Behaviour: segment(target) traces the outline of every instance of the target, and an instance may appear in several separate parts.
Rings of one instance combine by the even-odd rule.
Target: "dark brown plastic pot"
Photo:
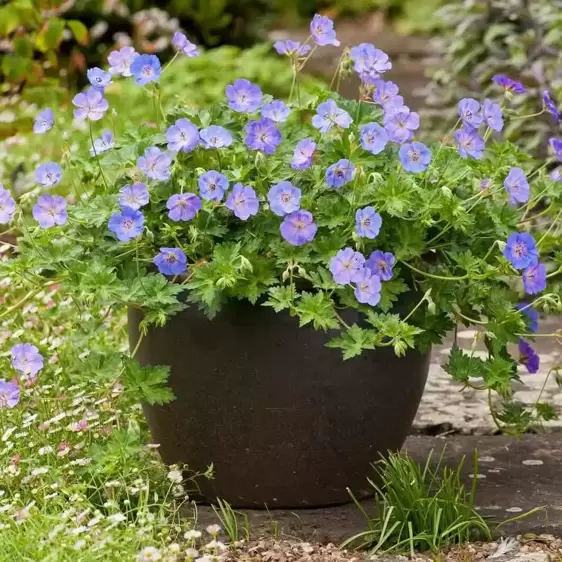
[[[170,384],[177,399],[164,407],[143,405],[154,438],[166,463],[186,463],[192,470],[203,471],[213,462],[215,479],[199,481],[204,497],[212,501],[218,497],[237,507],[299,508],[344,503],[350,500],[346,487],[360,496],[367,495],[366,477],[372,472],[370,464],[387,452],[401,447],[410,429],[422,395],[429,367],[429,354],[410,352],[398,359],[390,348],[381,348],[347,361],[342,360],[340,351],[324,347],[330,337],[309,327],[299,328],[297,320],[284,313],[275,313],[272,309],[243,302],[227,305],[212,321],[192,307],[172,318],[164,328],[151,329],[141,344],[136,358],[144,365],[170,365],[171,371]],[[131,346],[136,345],[141,312],[130,309],[129,326]]]

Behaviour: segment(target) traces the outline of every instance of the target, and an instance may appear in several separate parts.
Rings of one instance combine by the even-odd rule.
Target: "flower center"
[[[421,156],[419,152],[420,151],[413,150],[409,152],[409,156],[412,162],[417,162],[419,161]]]
[[[8,402],[8,398],[6,394],[4,393],[0,395],[0,406],[4,407],[7,406]]]
[[[123,228],[126,230],[130,230],[133,226],[134,223],[133,222],[130,218],[126,218],[123,222]]]
[[[166,257],[166,259],[169,264],[173,264],[177,262],[177,259],[175,255],[173,254],[168,254]]]
[[[152,67],[148,66],[144,66],[142,70],[142,74],[147,77],[152,75]]]
[[[513,249],[515,255],[520,258],[526,255],[527,253],[527,249],[525,245],[521,243],[517,243],[514,247],[514,251]]]
[[[304,221],[300,220],[296,220],[294,223],[295,228],[299,230],[303,229],[305,226],[305,225]]]
[[[362,221],[363,227],[365,228],[369,228],[371,225],[371,219],[369,218],[364,218]]]
[[[284,203],[289,203],[291,199],[291,198],[290,194],[287,193],[283,193],[281,196],[281,201]]]
[[[217,145],[219,141],[218,137],[215,136],[210,138],[210,143],[216,145]]]
[[[383,260],[379,260],[377,263],[379,269],[384,273],[388,272],[387,271],[387,263]]]

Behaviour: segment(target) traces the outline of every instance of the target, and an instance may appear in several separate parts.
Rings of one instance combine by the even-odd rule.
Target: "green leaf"
[[[470,355],[466,353],[454,344],[449,355],[447,363],[442,365],[443,369],[452,376],[454,380],[465,384],[469,382],[471,378],[484,378],[486,370],[486,364],[482,359]]]
[[[49,50],[57,50],[62,40],[64,32],[66,26],[65,21],[57,17],[53,17],[48,20],[39,33],[36,38],[36,48],[45,53]]]
[[[378,306],[383,312],[387,312],[392,309],[393,305],[398,299],[399,295],[409,290],[409,286],[400,278],[396,278],[391,280],[382,282],[381,293],[381,298]]]
[[[136,360],[129,358],[124,358],[124,370],[122,378],[125,390],[131,397],[134,401],[145,402],[151,405],[162,405],[173,401],[175,397],[171,389],[165,386],[169,377],[169,372],[170,368],[167,366],[141,366]]]
[[[325,292],[318,292],[316,293],[302,293],[301,297],[295,309],[300,319],[300,325],[301,327],[311,323],[316,330],[326,330],[338,328],[340,324],[337,317],[332,299]]]
[[[349,329],[343,332],[341,336],[331,339],[326,345],[331,348],[341,349],[343,353],[343,359],[346,360],[360,355],[365,350],[371,350],[375,349],[374,338],[374,331],[361,328],[354,323]]]
[[[89,41],[89,35],[87,27],[79,20],[70,20],[66,22],[68,27],[79,44],[83,45],[87,45]]]
[[[518,380],[516,363],[512,360],[505,359],[501,357],[494,357],[485,362],[486,369],[485,370],[484,377],[487,387],[494,390],[503,396],[511,396],[511,380]]]
[[[295,292],[291,286],[277,286],[269,289],[269,299],[263,303],[263,306],[267,306],[273,308],[277,312],[287,309],[291,309]]]

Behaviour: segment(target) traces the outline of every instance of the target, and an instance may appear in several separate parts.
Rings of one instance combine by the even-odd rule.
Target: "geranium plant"
[[[358,100],[346,100],[326,88],[307,95],[300,91],[300,72],[318,47],[339,44],[332,22],[319,14],[312,20],[310,38],[303,44],[288,40],[274,44],[277,52],[287,57],[294,74],[289,101],[276,100],[242,77],[226,87],[224,102],[202,109],[179,103],[167,114],[160,107],[159,76],[173,70],[173,62],[163,68],[157,57],[124,50],[110,54],[111,69],[89,71],[92,87],[74,98],[75,116],[88,127],[92,153],[82,158],[67,153],[62,163],[42,163],[37,170],[37,182],[51,190],[67,174],[75,187],[75,203],[53,193],[29,193],[17,207],[7,190],[1,196],[1,220],[20,232],[18,255],[2,266],[5,272],[27,278],[31,292],[45,281],[59,283],[79,308],[93,302],[112,311],[138,306],[144,313],[144,330],[189,306],[199,307],[212,319],[231,299],[245,299],[332,334],[329,346],[340,350],[346,360],[388,345],[400,356],[412,349],[426,352],[459,324],[480,326],[475,342],[484,344],[488,358],[454,348],[444,368],[460,383],[500,395],[505,401],[491,413],[500,428],[520,430],[556,415],[551,407],[540,402],[529,412],[511,400],[512,382],[520,377],[519,362],[531,372],[538,371],[538,358],[530,343],[536,335],[538,311],[561,311],[559,275],[562,270],[560,246],[562,199],[558,175],[551,177],[545,167],[500,138],[506,112],[518,88],[506,77],[496,78],[499,100],[461,99],[457,124],[441,144],[430,147],[414,139],[420,127],[419,116],[404,105],[397,86],[382,78],[392,65],[385,53],[368,43],[345,50],[336,73],[352,67],[362,81]],[[114,138],[103,86],[121,75],[145,88],[154,101],[153,124],[133,123],[123,135]],[[173,398],[162,386],[166,369],[139,368],[130,358],[123,358],[120,373],[143,401],[162,402]],[[21,374],[22,357],[38,367],[37,350],[14,349],[14,364]],[[41,112],[38,132],[60,143],[61,131],[49,130],[50,113]],[[179,56],[196,56],[197,50],[180,34],[174,40]],[[6,406],[14,406],[15,388],[6,386]],[[562,141],[551,139],[555,157],[562,160]],[[535,238],[531,226],[539,219],[548,224]],[[537,202],[547,199],[549,207],[536,211]],[[357,322],[350,320],[349,309],[360,312]],[[560,333],[539,335],[561,339]]]

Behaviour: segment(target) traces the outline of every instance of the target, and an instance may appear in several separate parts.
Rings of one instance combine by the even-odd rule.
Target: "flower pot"
[[[411,351],[399,359],[390,348],[381,348],[344,362],[339,350],[324,347],[330,336],[311,327],[299,328],[297,320],[286,313],[276,313],[270,308],[239,301],[229,304],[211,321],[193,306],[172,318],[163,328],[152,328],[142,341],[136,357],[144,365],[170,365],[170,385],[177,399],[164,406],[143,406],[155,443],[159,443],[161,455],[166,463],[186,463],[191,470],[203,471],[213,462],[215,478],[199,482],[203,496],[211,501],[218,497],[236,507],[299,508],[331,505],[350,501],[347,487],[360,496],[367,495],[366,477],[372,472],[370,464],[387,452],[401,447],[410,429],[422,395],[429,367],[429,355]],[[132,308],[129,313],[130,345],[136,345],[142,313]]]

